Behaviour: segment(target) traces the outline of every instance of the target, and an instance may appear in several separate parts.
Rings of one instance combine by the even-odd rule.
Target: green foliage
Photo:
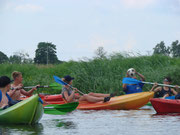
[[[96,58],[91,60],[85,61],[81,61],[77,62],[73,61],[65,62],[61,64],[53,65],[37,65],[25,64],[21,65],[15,64],[1,64],[0,76],[3,75],[8,75],[10,78],[12,71],[19,71],[23,73],[24,82],[24,86],[30,86],[39,84],[42,85],[46,85],[50,84],[54,82],[53,75],[59,76],[61,78],[66,75],[70,75],[76,78],[75,79],[73,85],[85,93],[92,92],[99,92],[103,93],[118,92],[118,94],[123,94],[122,87],[122,80],[126,75],[126,70],[132,67],[145,76],[147,82],[155,82],[162,83],[164,76],[170,76],[173,80],[173,84],[180,85],[180,58],[172,58],[168,56],[157,55],[149,56],[127,57],[118,53],[112,55],[103,59]],[[44,89],[39,89],[41,92],[53,94],[60,93],[60,90]],[[148,91],[153,85],[145,85],[143,90]]]
[[[21,57],[17,55],[14,55],[9,57],[9,61],[11,64],[15,64],[16,63],[17,64],[21,64]]]
[[[155,46],[156,47],[152,49],[154,50],[153,54],[162,54],[168,56],[169,56],[170,52],[170,47],[166,47],[164,42],[162,40],[160,43]]]
[[[171,44],[171,52],[173,57],[180,57],[180,44],[178,40],[177,40]]]
[[[155,46],[156,47],[152,49],[154,50],[153,54],[158,55],[156,54],[162,55],[176,57],[180,57],[180,44],[178,40],[177,40],[173,42],[172,42],[171,46],[166,47],[164,42],[162,41],[158,44]]]
[[[35,56],[34,61],[36,64],[55,64],[60,63],[60,62],[57,57],[56,52],[56,45],[55,45],[51,43],[44,42],[40,42],[38,45],[38,49],[37,47]]]
[[[7,55],[6,55],[2,52],[0,50],[0,64],[7,63],[9,59],[8,59]]]

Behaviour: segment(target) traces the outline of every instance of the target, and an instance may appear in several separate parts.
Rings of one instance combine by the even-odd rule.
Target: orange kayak
[[[138,109],[143,106],[147,104],[149,102],[150,98],[153,98],[154,94],[154,92],[140,92],[142,93],[138,93],[125,95],[114,97],[112,97],[110,101],[103,103],[105,102],[90,103],[85,101],[81,102],[79,102],[77,109],[84,110],[102,110],[106,109],[115,110],[123,110]],[[48,103],[53,104],[63,104],[66,102],[62,101],[48,101]]]

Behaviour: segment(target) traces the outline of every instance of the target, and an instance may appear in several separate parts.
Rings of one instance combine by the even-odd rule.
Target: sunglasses
[[[164,78],[164,82],[169,82],[169,80],[165,79]]]

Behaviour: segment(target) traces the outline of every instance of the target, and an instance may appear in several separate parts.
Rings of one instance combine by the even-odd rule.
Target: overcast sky
[[[32,59],[34,57],[38,42],[51,42],[57,46],[57,55],[60,60],[78,60],[84,57],[92,58],[95,54],[94,53],[101,45],[108,53],[128,51],[140,52],[144,54],[148,51],[152,51],[152,48],[161,41],[164,41],[166,45],[170,45],[173,41],[178,40],[180,41],[180,0],[0,0],[0,51],[4,52],[7,56],[13,55],[14,52],[23,51],[28,53]]]

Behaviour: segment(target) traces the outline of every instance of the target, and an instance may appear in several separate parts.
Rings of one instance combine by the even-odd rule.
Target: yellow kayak
[[[100,102],[94,103],[84,102],[80,102],[79,107],[78,105],[77,109],[86,110],[102,110],[106,109],[115,110],[123,110],[138,109],[143,106],[147,104],[149,102],[150,98],[153,98],[154,94],[154,92],[140,92],[142,93],[138,93],[125,95],[114,97],[113,96],[109,102]]]

